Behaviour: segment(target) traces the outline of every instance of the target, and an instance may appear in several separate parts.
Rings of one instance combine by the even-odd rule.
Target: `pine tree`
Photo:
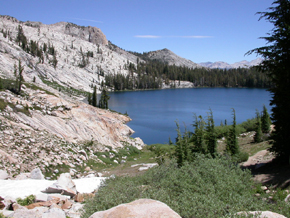
[[[268,133],[270,132],[270,128],[271,124],[270,116],[265,105],[264,104],[261,118],[261,128],[263,133]]]
[[[95,107],[97,107],[97,95],[96,86],[94,86],[94,88],[91,100],[91,105]]]
[[[104,109],[108,109],[108,101],[110,98],[110,96],[109,96],[107,91],[106,88],[103,88],[101,95],[101,97],[99,103],[99,107]]]
[[[189,145],[189,137],[188,135],[189,133],[186,129],[184,135],[182,136],[178,122],[176,122],[177,127],[176,132],[177,130],[176,147],[174,155],[176,157],[177,161],[178,167],[180,167],[187,161],[191,161],[192,159],[191,150],[190,152]]]
[[[179,125],[177,121],[176,123],[177,129],[176,128],[177,134],[176,143],[176,147],[174,155],[175,156],[177,161],[178,167],[181,167],[185,161],[185,157],[184,150],[182,143],[182,138]]]
[[[209,153],[214,157],[216,154],[217,150],[217,140],[215,131],[215,127],[214,122],[212,110],[210,108],[210,112],[208,113],[207,124],[206,130],[207,132],[207,148]]]
[[[237,138],[236,133],[236,118],[235,111],[236,110],[232,109],[233,113],[233,123],[228,133],[226,141],[227,141],[226,148],[226,150],[229,154],[234,155],[238,154],[239,152],[239,147]]]
[[[260,19],[264,18],[274,25],[274,27],[266,37],[260,37],[266,40],[268,44],[267,46],[257,48],[250,51],[247,54],[257,53],[264,58],[263,62],[258,67],[259,70],[267,74],[272,79],[273,86],[270,90],[272,94],[272,98],[271,102],[272,108],[272,120],[276,130],[272,134],[273,144],[270,150],[276,153],[278,158],[282,161],[288,162],[290,157],[290,127],[289,123],[290,119],[290,75],[290,42],[289,38],[290,36],[289,32],[290,20],[290,0],[275,0],[267,12],[258,12],[261,16]]]
[[[198,115],[194,114],[195,121],[193,125],[195,129],[194,131],[193,140],[194,145],[193,152],[196,152],[205,154],[208,152],[206,143],[205,142],[205,122],[203,119],[201,115],[197,117],[197,116]]]
[[[262,136],[261,121],[260,114],[258,110],[256,110],[256,130],[255,130],[256,132],[254,136],[254,142],[257,143],[261,142],[262,140]]]

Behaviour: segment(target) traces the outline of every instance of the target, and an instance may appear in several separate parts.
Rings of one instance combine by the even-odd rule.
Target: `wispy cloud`
[[[92,22],[99,23],[104,23],[101,21],[93,20],[89,19],[77,18],[68,18],[70,19],[79,20]]]
[[[136,35],[133,37],[142,38],[153,38],[151,39],[156,38],[193,38],[197,39],[208,38],[213,38],[213,36],[207,36],[197,35],[181,36],[166,36],[150,35]]]
[[[160,38],[163,36],[151,35],[136,35],[133,37],[142,38]]]

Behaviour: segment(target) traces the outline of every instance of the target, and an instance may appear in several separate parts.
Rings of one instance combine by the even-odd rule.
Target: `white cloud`
[[[161,36],[153,35],[136,35],[133,37],[142,38],[161,38]]]

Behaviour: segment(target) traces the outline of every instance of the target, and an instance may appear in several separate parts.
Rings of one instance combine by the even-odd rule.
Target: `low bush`
[[[16,199],[17,203],[22,206],[26,206],[31,204],[34,203],[35,199],[35,196],[34,195],[31,195],[27,196],[27,197],[23,199],[19,198]]]
[[[248,120],[241,123],[237,125],[236,126],[236,131],[237,135],[238,135],[242,133],[253,131],[255,131],[256,127],[256,118],[252,118],[254,119],[248,119]],[[215,126],[215,130],[217,138],[221,138],[226,136],[231,127],[231,125],[228,125],[224,126]]]
[[[242,211],[270,210],[289,217],[290,213],[289,206],[283,201],[276,202],[275,204],[262,200],[255,196],[255,184],[251,178],[251,173],[246,170],[242,170],[237,164],[233,164],[229,159],[223,157],[211,158],[206,158],[202,155],[197,155],[195,159],[192,163],[185,163],[183,167],[178,168],[176,162],[173,161],[151,169],[142,175],[137,177],[118,177],[107,179],[100,188],[93,199],[87,201],[83,209],[82,217],[88,217],[97,211],[105,210],[123,203],[127,203],[142,198],[148,198],[158,200],[165,203],[183,217],[232,217],[236,212]]]

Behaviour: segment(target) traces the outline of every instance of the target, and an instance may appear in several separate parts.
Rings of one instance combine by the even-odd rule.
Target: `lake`
[[[240,123],[255,116],[256,109],[262,111],[263,105],[267,106],[269,113],[271,108],[269,105],[271,97],[270,93],[266,89],[248,88],[191,88],[189,89],[170,89],[128,92],[118,92],[110,93],[109,108],[122,113],[127,113],[133,120],[127,124],[136,132],[131,137],[140,137],[146,144],[163,143],[168,143],[170,137],[174,143],[177,134],[175,121],[178,121],[183,130],[184,124],[188,130],[193,131],[192,125],[194,121],[193,114],[200,115],[205,119],[211,107],[216,126],[220,125],[221,121],[227,120],[228,125],[232,124],[232,107],[236,112],[236,122]]]

